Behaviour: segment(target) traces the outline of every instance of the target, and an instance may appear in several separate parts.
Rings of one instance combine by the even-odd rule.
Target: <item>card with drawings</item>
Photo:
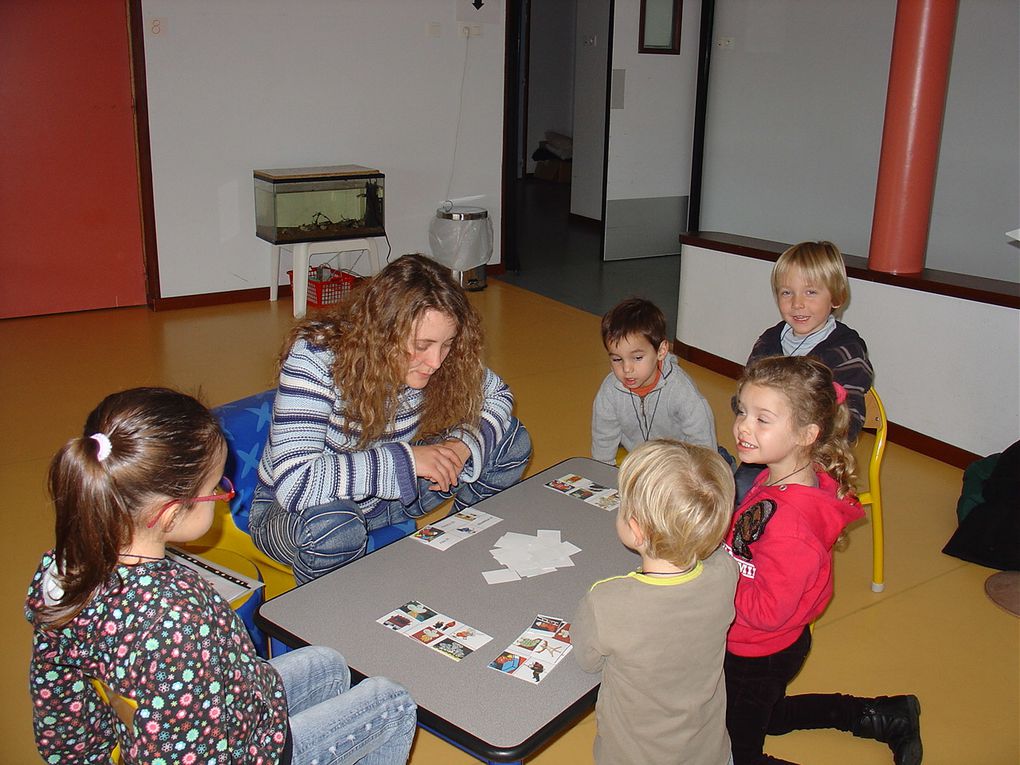
[[[411,601],[376,620],[378,623],[457,661],[463,659],[490,641],[491,637],[474,628],[448,616],[441,614],[418,601]]]
[[[619,492],[615,489],[602,485],[576,474],[569,474],[548,482],[544,485],[550,489],[566,495],[571,496],[608,511],[616,510],[619,505]]]
[[[551,669],[569,653],[572,647],[570,640],[570,623],[560,618],[538,615],[530,626],[494,660],[490,662],[489,667],[505,674],[536,684],[540,683]]]
[[[413,539],[438,549],[446,549],[463,540],[501,521],[503,519],[473,508],[468,508],[442,520],[424,527],[411,535]]]

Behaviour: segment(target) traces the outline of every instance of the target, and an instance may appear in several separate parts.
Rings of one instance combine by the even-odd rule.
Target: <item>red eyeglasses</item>
[[[223,476],[217,486],[218,492],[210,495],[204,496],[170,500],[165,504],[147,525],[147,528],[153,528],[168,508],[175,504],[196,504],[201,502],[214,501],[222,501],[227,502],[234,498],[236,494],[235,488],[228,477]]]

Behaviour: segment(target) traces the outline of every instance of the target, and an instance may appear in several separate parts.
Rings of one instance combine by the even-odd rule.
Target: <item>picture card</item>
[[[539,614],[530,626],[518,638],[490,663],[489,667],[504,674],[535,684],[540,683],[551,669],[557,665],[570,651],[572,647],[570,639],[570,623],[560,618],[546,616]]]
[[[570,496],[608,511],[616,510],[619,506],[619,494],[617,489],[602,485],[576,474],[569,474],[547,482],[545,486],[554,491]]]
[[[455,660],[459,661],[485,645],[491,640],[490,636],[464,623],[440,613],[418,601],[411,601],[379,618],[377,622],[392,630]]]
[[[471,508],[463,510],[435,523],[425,526],[410,536],[414,539],[436,549],[447,549],[457,543],[503,520],[499,517]]]

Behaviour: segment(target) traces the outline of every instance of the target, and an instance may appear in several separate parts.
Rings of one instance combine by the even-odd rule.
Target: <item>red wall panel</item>
[[[5,0],[0,3],[0,213],[0,317],[33,315],[145,303],[141,216],[131,92],[130,56],[126,0]]]

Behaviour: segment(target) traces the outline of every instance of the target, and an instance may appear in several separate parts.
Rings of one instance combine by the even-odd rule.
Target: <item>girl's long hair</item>
[[[331,311],[298,323],[286,339],[280,360],[281,365],[298,338],[333,352],[332,380],[344,402],[346,434],[357,438],[358,448],[364,448],[378,440],[395,417],[400,393],[404,387],[409,364],[408,344],[417,322],[429,310],[439,311],[456,321],[457,333],[447,358],[431,377],[424,391],[424,405],[417,435],[421,439],[437,438],[453,427],[462,424],[478,425],[482,407],[484,367],[482,358],[484,341],[480,317],[449,269],[419,254],[408,254],[397,259],[364,284],[355,288],[349,298]]]
[[[783,394],[790,403],[795,422],[801,428],[813,424],[818,426],[819,435],[810,448],[811,459],[838,483],[837,497],[856,494],[857,462],[848,440],[848,430],[851,414],[846,400],[838,404],[831,370],[824,364],[810,357],[793,357],[775,356],[760,359],[746,368],[738,385],[738,394],[746,384],[753,384],[772,388]]]
[[[88,603],[96,589],[106,582],[116,567],[121,551],[132,543],[136,526],[147,521],[154,502],[160,499],[196,497],[226,445],[218,422],[208,409],[191,396],[163,388],[136,388],[107,396],[88,417],[81,435],[68,441],[53,458],[49,471],[49,490],[55,506],[56,524],[55,556],[63,595],[58,603],[40,609],[43,622],[57,627],[67,623]],[[100,459],[102,438],[93,438],[97,433],[109,439],[110,451]]]

